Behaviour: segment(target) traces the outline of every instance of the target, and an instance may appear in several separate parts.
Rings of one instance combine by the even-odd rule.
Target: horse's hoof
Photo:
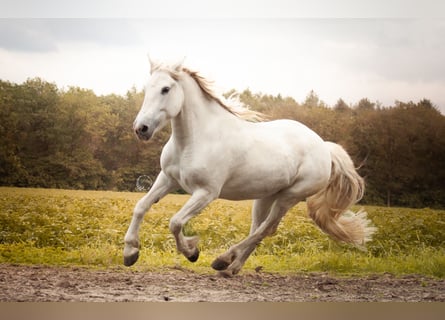
[[[231,271],[225,270],[221,270],[223,271],[218,271],[218,275],[221,277],[226,278],[233,278],[234,276],[234,275]]]
[[[215,259],[211,265],[212,268],[216,270],[221,271],[227,269],[227,267],[231,264],[227,262],[219,259],[218,257],[216,260]]]
[[[133,254],[129,256],[124,256],[124,265],[128,267],[133,265],[134,264],[135,264],[139,257],[139,251],[138,251]]]
[[[199,256],[199,251],[197,248],[194,253],[195,254],[193,254],[190,256],[186,258],[191,262],[196,262],[198,260]]]

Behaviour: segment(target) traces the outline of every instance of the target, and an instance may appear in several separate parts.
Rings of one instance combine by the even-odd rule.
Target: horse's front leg
[[[138,234],[141,223],[146,213],[154,203],[158,202],[162,198],[171,191],[177,188],[177,184],[169,178],[161,171],[152,187],[146,195],[138,201],[134,209],[132,219],[129,227],[125,236],[124,259],[124,265],[129,266],[133,265],[137,260],[139,256],[139,251],[140,247]]]
[[[204,189],[194,191],[191,197],[181,209],[171,218],[169,226],[170,229],[175,238],[178,251],[182,253],[189,261],[193,262],[197,261],[199,254],[199,249],[197,248],[198,238],[197,236],[193,237],[188,237],[184,236],[182,230],[184,225],[193,217],[198,214],[212,201],[216,198],[214,194]]]

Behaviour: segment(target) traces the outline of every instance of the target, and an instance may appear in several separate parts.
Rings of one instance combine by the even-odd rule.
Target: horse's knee
[[[140,220],[141,219],[144,217],[146,210],[147,212],[146,206],[143,205],[143,204],[137,203],[133,210],[133,217],[134,217]]]
[[[169,228],[171,232],[173,235],[177,235],[181,232],[182,228],[182,224],[177,218],[173,217],[172,217],[169,223]]]

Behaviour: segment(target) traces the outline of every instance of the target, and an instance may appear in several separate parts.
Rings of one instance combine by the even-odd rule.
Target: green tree
[[[366,177],[368,188],[365,198],[368,203],[417,207],[428,206],[443,207],[445,202],[445,192],[441,183],[445,177],[443,166],[445,147],[444,135],[445,119],[435,108],[425,107],[423,101],[418,104],[397,102],[395,107],[378,110],[370,108],[364,108],[356,115],[351,134],[355,152],[367,160],[361,171]]]
[[[366,98],[362,98],[357,104],[355,108],[359,110],[373,110],[375,108],[376,104],[369,101],[370,100]]]
[[[9,185],[26,186],[28,181],[27,172],[24,166],[21,158],[19,154],[20,147],[18,138],[19,134],[18,128],[21,120],[21,114],[17,109],[15,104],[19,96],[20,87],[14,84],[0,80],[0,182],[4,185]]]
[[[345,103],[343,99],[340,98],[333,107],[335,111],[340,112],[345,112],[350,111],[350,107]]]

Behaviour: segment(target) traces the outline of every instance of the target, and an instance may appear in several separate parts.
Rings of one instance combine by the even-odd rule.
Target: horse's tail
[[[351,159],[347,153],[340,145],[329,142],[325,142],[330,150],[331,156],[331,175],[327,186],[307,199],[307,203],[309,215],[322,230],[336,240],[351,243],[363,249],[365,243],[371,240],[372,235],[376,230],[367,218],[367,214],[364,210],[360,210],[357,214],[347,209],[358,201],[363,197],[365,187],[364,180],[357,172]]]

